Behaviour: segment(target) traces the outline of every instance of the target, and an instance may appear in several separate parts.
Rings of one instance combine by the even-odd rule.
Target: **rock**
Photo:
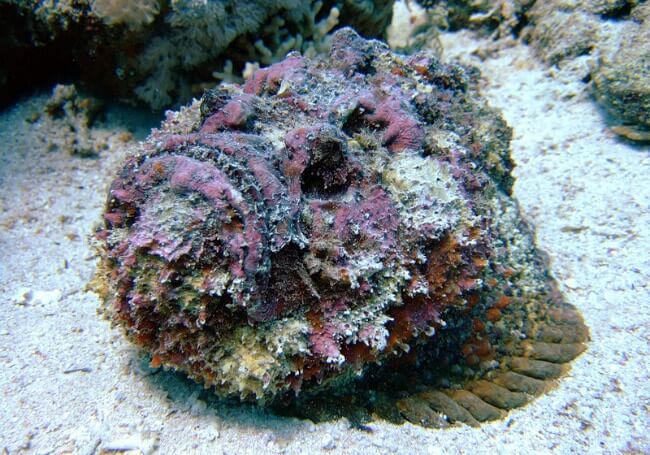
[[[336,442],[332,436],[328,433],[327,433],[322,437],[321,442],[321,448],[324,450],[332,450],[336,448]]]
[[[545,2],[537,1],[527,14],[532,25],[527,26],[526,38],[532,45],[540,57],[548,64],[555,65],[566,59],[571,59],[591,53],[601,38],[601,30],[599,18],[588,12],[578,8],[563,8],[555,1]]]
[[[139,453],[143,455],[147,455],[151,454],[157,449],[158,443],[158,435],[151,432],[143,432],[145,433],[140,433],[125,435],[111,439],[101,445],[99,453],[103,454],[130,453],[130,454]]]
[[[617,120],[629,125],[636,125],[647,132],[650,128],[650,18],[639,24],[630,25],[618,43],[602,53],[592,77],[594,85],[594,91],[598,99]],[[628,139],[641,141],[646,140],[648,136],[624,134]]]
[[[14,294],[13,300],[16,305],[24,306],[28,304],[32,300],[33,296],[33,292],[30,288],[26,287],[20,287]]]

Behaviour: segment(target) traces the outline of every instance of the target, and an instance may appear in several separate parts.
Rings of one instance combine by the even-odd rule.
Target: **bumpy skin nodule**
[[[129,338],[152,354],[152,364],[178,368],[223,396],[233,395],[265,402],[329,388],[345,389],[361,373],[395,367],[397,358],[430,368],[451,368],[465,386],[470,376],[482,377],[497,364],[497,351],[513,331],[530,325],[519,305],[509,305],[533,295],[537,306],[556,301],[529,234],[510,195],[509,129],[498,114],[486,105],[473,88],[475,74],[456,65],[444,65],[424,54],[406,57],[392,54],[382,42],[364,40],[349,28],[335,33],[330,57],[312,61],[296,55],[254,74],[243,86],[229,86],[206,93],[200,103],[170,117],[126,162],[111,186],[100,237],[103,251],[97,282],[109,314],[124,329]]]

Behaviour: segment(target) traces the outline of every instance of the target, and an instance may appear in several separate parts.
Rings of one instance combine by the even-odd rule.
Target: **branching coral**
[[[271,3],[263,2],[199,2],[188,0],[174,0],[165,21],[169,28],[169,34],[151,43],[136,63],[136,74],[149,75],[135,90],[137,95],[148,104],[155,108],[167,106],[175,99],[187,99],[192,83],[183,75],[194,71],[202,65],[212,64],[211,72],[219,79],[239,81],[234,72],[244,70],[247,64],[268,65],[282,59],[289,51],[296,50],[312,56],[327,49],[327,34],[341,22],[360,19],[351,16],[351,5],[361,6],[355,2],[336,2],[284,0]],[[379,2],[376,7],[364,6],[365,17],[371,17],[379,25],[369,30],[371,34],[383,33],[391,14],[384,4],[390,6],[391,2]],[[220,55],[224,53],[228,55],[219,68],[215,67]],[[380,10],[381,15],[373,17]]]
[[[83,82],[91,87],[104,89],[108,94],[139,101],[157,110],[187,101],[194,95],[200,95],[207,82],[216,85],[212,73],[233,80],[240,80],[239,76],[246,67],[255,64],[267,65],[281,59],[291,50],[313,53],[325,51],[328,33],[336,26],[355,24],[368,36],[382,36],[391,18],[393,0],[307,0],[252,1],[158,0],[127,1],[123,0],[31,1],[0,0],[0,41],[3,45],[0,54],[5,67],[0,69],[8,86],[21,86],[23,77],[13,70],[28,66],[31,71],[23,71],[28,78],[47,78],[54,66],[60,73],[79,72]],[[29,58],[41,49],[42,58]],[[34,72],[35,63],[43,68]]]

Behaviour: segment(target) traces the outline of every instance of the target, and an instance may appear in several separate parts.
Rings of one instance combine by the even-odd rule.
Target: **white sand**
[[[592,342],[557,388],[501,421],[472,429],[429,430],[407,424],[400,427],[376,421],[370,433],[349,429],[346,421],[320,424],[271,416],[249,406],[208,405],[197,396],[202,390],[174,374],[152,373],[121,334],[96,315],[97,298],[84,290],[96,264],[88,239],[99,218],[110,178],[123,156],[119,151],[104,152],[98,161],[70,157],[64,152],[47,152],[24,118],[43,104],[44,97],[34,97],[0,114],[0,383],[0,449],[10,453],[98,453],[102,450],[129,449],[168,454],[201,453],[472,453],[650,453],[650,150],[620,142],[606,127],[585,86],[571,72],[554,77],[533,59],[525,46],[506,50],[481,65],[486,79],[485,93],[494,106],[500,107],[514,130],[513,154],[518,166],[515,193],[527,217],[537,226],[539,245],[551,254],[552,268],[568,300],[581,310],[591,330]],[[462,34],[444,37],[454,53],[477,45]]]

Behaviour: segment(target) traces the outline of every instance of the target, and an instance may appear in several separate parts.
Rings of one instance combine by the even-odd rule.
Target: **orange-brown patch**
[[[157,368],[161,366],[162,362],[162,360],[160,356],[158,355],[154,355],[151,359],[150,363],[150,367],[153,368]]]
[[[346,361],[350,363],[355,365],[359,364],[363,364],[375,360],[375,356],[373,355],[369,346],[364,343],[356,343],[349,345],[345,345],[341,350],[342,355],[345,357]]]
[[[499,320],[501,317],[501,311],[497,308],[492,308],[488,310],[487,309],[486,315],[487,319],[491,322],[495,322]]]
[[[472,327],[474,332],[477,333],[482,333],[485,329],[485,325],[482,321],[478,319],[474,319],[472,322]]]
[[[511,302],[511,298],[505,295],[502,295],[497,301],[494,305],[494,308],[503,309],[507,307]]]
[[[165,172],[165,168],[163,164],[159,162],[155,162],[152,167],[154,172],[158,175],[156,176],[160,176],[164,175]]]

